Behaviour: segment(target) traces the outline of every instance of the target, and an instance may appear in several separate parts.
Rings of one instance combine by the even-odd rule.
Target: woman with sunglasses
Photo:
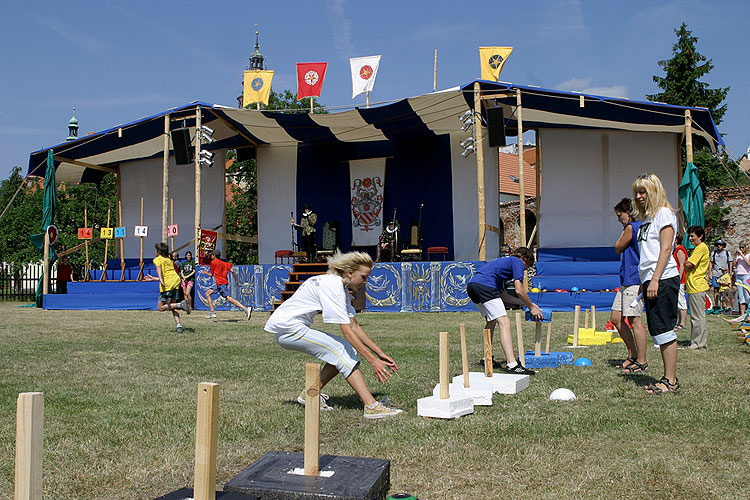
[[[646,313],[648,328],[654,342],[660,349],[664,367],[664,376],[657,382],[648,386],[645,390],[650,394],[661,394],[679,391],[679,386],[676,374],[677,352],[677,337],[674,329],[677,322],[680,279],[675,261],[672,257],[674,249],[674,240],[677,229],[677,219],[674,210],[667,199],[666,193],[660,179],[654,174],[646,174],[638,177],[632,185],[633,197],[635,201],[634,216],[643,222],[638,234],[638,241],[640,253],[639,272]]]

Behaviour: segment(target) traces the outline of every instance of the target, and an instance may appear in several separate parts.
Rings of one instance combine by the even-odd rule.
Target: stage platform
[[[405,262],[375,263],[366,287],[366,312],[424,312],[477,311],[465,292],[466,284],[484,263],[480,261],[433,261],[429,262]],[[537,264],[537,269],[549,274],[532,277],[532,286],[548,281],[569,284],[565,289],[575,286],[587,292],[552,292],[530,293],[531,300],[541,307],[556,311],[573,311],[576,304],[586,308],[594,305],[599,310],[609,310],[615,293],[598,291],[618,285],[597,287],[591,285],[609,285],[614,263],[594,259],[595,254],[587,254],[590,260],[565,260],[559,254],[552,254],[557,262],[542,261]],[[68,295],[46,295],[44,301],[45,309],[99,310],[116,310],[133,309],[156,310],[159,282],[113,281],[70,282]],[[250,304],[257,311],[272,311],[274,300],[278,300],[292,269],[291,264],[234,265],[239,283],[230,277],[230,294],[244,304]],[[206,265],[196,268],[195,310],[208,310],[205,291],[215,283]],[[108,276],[110,280],[119,278],[120,261],[110,261]],[[217,311],[237,309],[219,296],[213,300]],[[138,271],[138,259],[126,259],[126,276]],[[599,274],[584,275],[566,274],[580,270],[583,265]],[[152,264],[148,262],[151,267],[144,270],[144,274],[156,275]],[[555,289],[545,285],[548,291]]]

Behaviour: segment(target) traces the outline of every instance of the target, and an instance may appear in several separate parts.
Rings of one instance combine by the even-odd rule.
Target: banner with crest
[[[384,188],[386,158],[376,158],[363,160],[353,160],[349,162],[350,174],[350,188],[352,236],[352,246],[374,246],[378,244],[379,237],[383,230]]]

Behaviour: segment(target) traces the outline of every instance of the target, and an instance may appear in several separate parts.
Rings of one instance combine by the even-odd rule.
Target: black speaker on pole
[[[190,133],[188,128],[177,129],[171,130],[171,135],[175,156],[176,165],[192,164],[194,158],[191,143]]]
[[[490,147],[506,146],[506,142],[503,107],[486,108],[486,115],[488,131],[488,141]]]

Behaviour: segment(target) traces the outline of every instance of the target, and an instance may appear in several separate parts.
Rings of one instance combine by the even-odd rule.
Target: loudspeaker
[[[177,165],[191,164],[194,159],[189,130],[188,128],[177,129],[171,130],[171,135],[175,156],[175,160]]]
[[[486,108],[486,115],[488,131],[488,138],[489,146],[492,147],[505,146],[506,142],[503,107]]]

